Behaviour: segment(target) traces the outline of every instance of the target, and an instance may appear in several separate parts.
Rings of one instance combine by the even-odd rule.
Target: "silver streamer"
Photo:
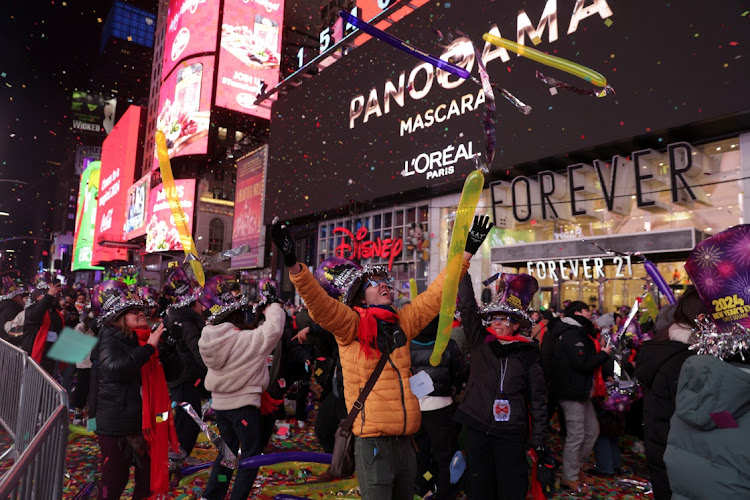
[[[221,457],[221,465],[235,470],[238,466],[238,460],[234,453],[232,452],[217,433],[210,429],[208,425],[196,413],[191,404],[183,402],[178,405],[185,410],[206,435],[209,439],[217,448]]]
[[[224,251],[210,258],[204,259],[203,262],[204,264],[209,265],[221,262],[225,260],[233,258],[249,252],[251,248],[249,244],[243,244],[243,245]]]
[[[698,322],[698,329],[696,341],[689,348],[699,354],[708,354],[723,359],[729,358],[739,355],[742,360],[746,362],[746,355],[750,350],[750,329],[747,328],[737,323],[734,323],[732,329],[727,331],[719,331],[716,324],[706,318],[702,321]]]

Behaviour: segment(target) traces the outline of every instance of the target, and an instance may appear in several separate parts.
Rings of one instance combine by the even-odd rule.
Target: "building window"
[[[220,218],[215,218],[210,222],[209,231],[209,239],[208,248],[209,252],[220,252],[223,250],[224,242],[224,223]]]

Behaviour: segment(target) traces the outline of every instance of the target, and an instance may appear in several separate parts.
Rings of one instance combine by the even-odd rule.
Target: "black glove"
[[[537,480],[542,488],[544,495],[549,498],[555,495],[555,478],[557,465],[552,454],[546,450],[545,446],[539,446],[534,449],[537,455]]]
[[[297,262],[294,247],[294,241],[289,230],[286,226],[281,224],[277,217],[275,218],[272,224],[270,232],[272,240],[283,256],[284,263],[286,267],[293,267]]]
[[[176,353],[178,341],[179,341],[178,337],[179,333],[173,328],[165,329],[165,330],[158,345],[159,356],[163,357],[168,358],[172,356]]]
[[[465,249],[467,252],[473,255],[477,252],[479,248],[489,233],[494,224],[489,221],[489,216],[475,216],[473,225],[468,234]]]

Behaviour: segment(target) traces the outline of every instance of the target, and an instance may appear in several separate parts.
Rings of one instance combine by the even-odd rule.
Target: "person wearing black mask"
[[[25,312],[25,320],[23,328],[24,333],[22,343],[23,349],[46,371],[52,375],[55,367],[55,361],[47,357],[47,353],[64,327],[64,317],[60,311],[58,297],[62,288],[58,282],[51,283],[51,275],[47,272],[38,274],[35,279],[36,287],[31,296],[34,302]]]
[[[609,345],[602,347],[599,342],[588,305],[580,301],[574,301],[565,309],[563,318],[552,333],[559,337],[555,345],[553,365],[552,391],[563,407],[567,431],[563,454],[561,486],[576,490],[592,482],[592,478],[582,473],[580,469],[592,450],[599,433],[599,425],[591,397],[606,396],[606,387],[601,373],[602,367],[608,360],[612,350]]]

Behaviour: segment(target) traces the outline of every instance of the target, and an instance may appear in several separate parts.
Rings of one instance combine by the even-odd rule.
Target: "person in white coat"
[[[236,456],[241,445],[243,459],[261,454],[260,439],[260,417],[261,395],[270,380],[266,360],[282,337],[285,320],[285,312],[278,303],[270,304],[265,311],[265,322],[255,329],[250,329],[245,323],[245,310],[249,305],[246,297],[234,297],[222,278],[217,276],[207,280],[199,299],[209,312],[208,324],[203,328],[198,346],[202,358],[208,370],[205,380],[205,386],[212,394],[212,407],[215,411],[217,425],[222,439]],[[223,457],[219,454],[202,497],[211,500],[225,499],[234,470],[220,464]],[[235,500],[249,498],[258,469],[239,468],[230,499]]]

